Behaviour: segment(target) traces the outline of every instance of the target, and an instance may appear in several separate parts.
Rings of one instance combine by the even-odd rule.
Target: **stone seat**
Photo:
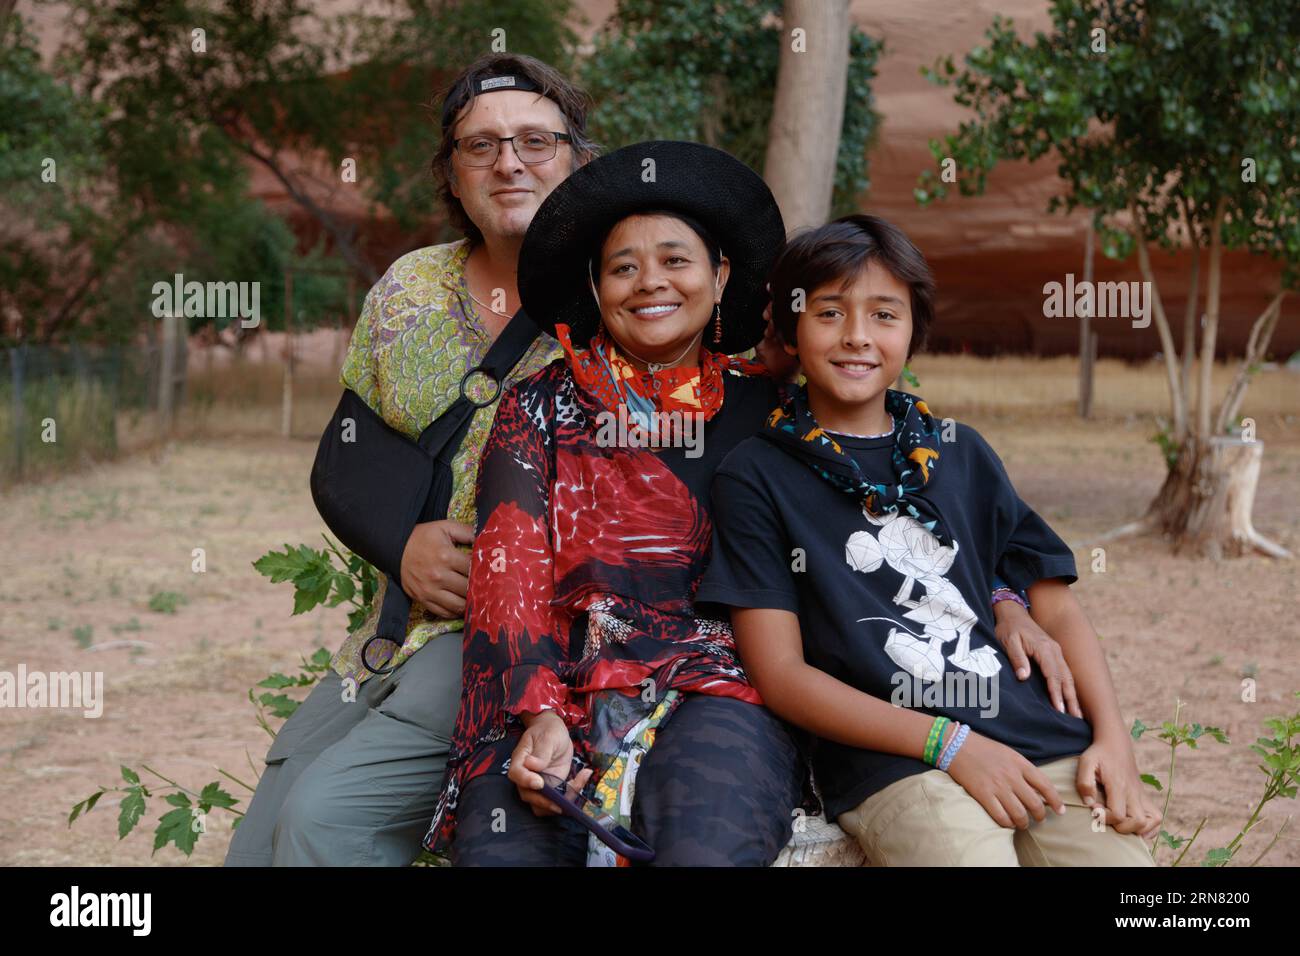
[[[853,867],[866,865],[865,855],[856,841],[835,824],[827,821],[823,815],[802,817],[802,825],[792,835],[791,842],[780,852],[772,867],[799,867],[830,866]]]

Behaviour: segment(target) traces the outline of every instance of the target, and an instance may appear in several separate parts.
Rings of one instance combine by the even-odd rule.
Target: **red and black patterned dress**
[[[675,690],[762,702],[743,674],[724,610],[720,619],[697,618],[692,602],[709,557],[712,528],[708,507],[710,481],[719,463],[736,444],[755,433],[780,397],[770,377],[725,371],[722,407],[703,426],[702,454],[691,458],[685,449],[604,448],[597,440],[599,413],[608,409],[576,382],[567,361],[561,358],[505,393],[484,451],[477,491],[478,528],[473,551],[464,637],[462,698],[444,783],[425,847],[442,850],[451,840],[459,794],[470,780],[484,773],[504,773],[523,727],[517,714],[552,709],[565,720],[575,741],[575,759],[587,764],[586,734],[591,731],[590,694],[615,688],[638,695],[649,677],[658,692]]]

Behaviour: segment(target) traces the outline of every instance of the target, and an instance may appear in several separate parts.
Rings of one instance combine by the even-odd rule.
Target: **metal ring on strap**
[[[361,662],[366,669],[373,674],[384,675],[393,672],[397,665],[379,668],[373,667],[368,663],[368,650],[370,645],[377,640],[384,640],[394,644],[399,650],[404,642],[377,633],[364,642],[361,649]]]
[[[481,408],[491,404],[497,400],[501,390],[501,382],[497,379],[487,370],[480,366],[467,371],[460,381],[460,395],[474,407]],[[490,398],[483,401],[476,401],[467,394],[467,384],[471,376],[479,374],[492,381],[495,387]]]

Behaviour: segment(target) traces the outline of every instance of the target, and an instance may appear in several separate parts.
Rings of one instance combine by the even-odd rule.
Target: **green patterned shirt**
[[[411,251],[397,260],[368,294],[341,372],[341,385],[353,390],[392,427],[414,439],[457,399],[463,374],[480,363],[491,345],[466,286],[464,268],[470,249],[468,239]],[[475,412],[468,432],[453,462],[453,487],[447,518],[475,527],[475,486],[481,454],[497,407],[495,403]],[[388,665],[399,665],[434,636],[463,629],[463,619],[440,620],[418,604],[413,604],[405,643],[394,655],[391,644],[372,644],[370,660],[376,667],[385,664],[382,649],[388,647]],[[372,675],[361,663],[361,644],[374,633],[388,578],[383,576],[365,623],[345,641],[330,663],[337,674],[360,683]],[[503,383],[502,391],[564,354],[555,339],[544,334],[535,341]],[[476,377],[468,391],[475,400],[490,394],[490,386],[475,394]]]

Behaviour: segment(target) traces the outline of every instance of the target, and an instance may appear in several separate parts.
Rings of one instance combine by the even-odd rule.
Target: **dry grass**
[[[1045,358],[1016,356],[987,358],[965,355],[929,355],[921,353],[912,364],[921,385],[916,389],[936,412],[1024,411],[1034,416],[1041,412],[1070,414],[1076,409],[1079,371],[1077,359],[1067,356]],[[1170,406],[1167,381],[1162,363],[1131,364],[1115,359],[1100,359],[1096,365],[1094,383],[1094,416],[1100,420],[1168,416]],[[1259,371],[1249,388],[1240,414],[1262,420],[1273,417],[1295,416],[1300,410],[1300,374],[1278,367]],[[1212,370],[1211,408],[1215,410],[1237,369],[1238,363],[1219,362]]]
[[[280,435],[283,393],[283,367],[277,363],[235,362],[223,367],[206,368],[201,363],[190,371],[188,407],[177,421],[177,432],[184,437],[208,437],[242,435]],[[291,432],[292,437],[318,437],[333,411],[341,391],[336,370],[301,364],[294,372]]]
[[[113,457],[117,452],[113,423],[114,411],[111,395],[102,383],[93,379],[79,379],[70,375],[59,375],[27,383],[24,388],[21,415],[16,412],[13,392],[6,382],[0,382],[0,484],[12,483],[20,477],[37,478],[55,472],[72,470],[89,462]]]
[[[281,435],[283,372],[281,363],[238,361],[214,367],[200,358],[191,363],[187,401],[176,415],[169,436],[164,435],[157,413],[151,410],[118,411],[115,444],[102,419],[104,402],[76,387],[52,394],[59,427],[59,446],[48,446],[28,441],[24,477],[31,480],[157,446],[166,437],[183,440]],[[1013,413],[1029,420],[1072,416],[1077,403],[1078,361],[1068,356],[1046,358],[1018,356],[989,358],[922,354],[912,364],[921,384],[916,389],[938,414],[966,419],[983,414]],[[1169,416],[1169,401],[1163,366],[1154,362],[1138,365],[1105,358],[1096,364],[1094,418],[1099,421],[1139,421],[1154,432],[1156,419]],[[291,435],[296,438],[316,438],[331,415],[340,389],[334,368],[302,363],[295,371]],[[1256,418],[1257,426],[1289,427],[1300,408],[1300,374],[1278,367],[1259,371],[1249,389],[1240,414]],[[1213,371],[1214,408],[1237,369],[1235,363],[1217,363]],[[8,454],[10,429],[7,404],[0,404],[0,459]],[[12,475],[0,466],[0,485],[12,482]]]
[[[284,369],[277,362],[236,362],[213,369],[200,364],[191,368],[186,402],[177,410],[170,429],[164,432],[160,416],[154,408],[112,409],[111,399],[100,382],[63,376],[30,383],[25,390],[26,417],[21,480],[16,473],[12,409],[6,393],[0,388],[0,488],[80,470],[117,457],[155,449],[164,441],[281,435]],[[336,371],[302,365],[294,377],[291,437],[317,437],[332,414],[340,389]],[[41,424],[47,417],[56,423],[56,442],[41,441]]]

